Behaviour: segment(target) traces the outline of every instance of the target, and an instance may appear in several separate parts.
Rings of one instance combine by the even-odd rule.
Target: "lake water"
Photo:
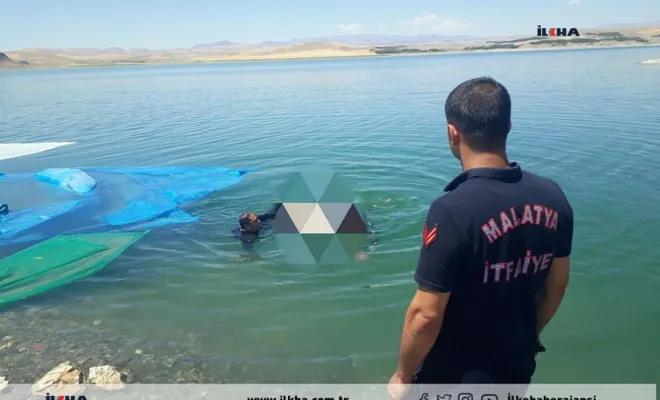
[[[640,61],[658,57],[659,47],[580,51],[565,51],[167,66],[0,72],[0,142],[74,141],[78,144],[33,156],[0,162],[3,172],[34,171],[49,167],[121,165],[216,165],[234,168],[259,167],[242,182],[195,205],[189,212],[202,217],[198,224],[154,231],[96,276],[0,312],[0,334],[11,334],[25,350],[7,352],[0,373],[15,382],[38,376],[75,352],[83,363],[110,362],[132,371],[139,381],[322,382],[383,382],[394,372],[403,315],[415,289],[412,277],[419,250],[421,229],[428,205],[459,170],[446,145],[443,108],[446,96],[455,85],[474,76],[491,75],[507,86],[513,97],[513,128],[510,138],[510,157],[529,170],[558,180],[574,206],[576,219],[573,277],[565,302],[543,337],[549,353],[539,356],[536,382],[660,382],[660,273],[660,173],[660,67],[639,65]],[[380,243],[368,260],[350,267],[306,270],[284,264],[279,258],[245,259],[230,232],[242,210],[265,211],[277,198],[276,187],[284,173],[312,168],[339,171],[374,209],[370,217],[379,230]],[[259,245],[266,255],[277,253],[269,241]],[[48,344],[48,351],[33,350],[36,342]]]

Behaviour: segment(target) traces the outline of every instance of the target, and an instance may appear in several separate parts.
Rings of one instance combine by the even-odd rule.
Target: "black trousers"
[[[512,357],[494,357],[488,358],[471,356],[464,354],[453,354],[446,352],[440,357],[435,357],[431,360],[427,361],[420,367],[415,375],[412,387],[403,400],[437,400],[426,393],[425,385],[445,385],[449,387],[456,385],[496,385],[503,384],[516,385],[516,389],[508,388],[509,393],[516,395],[524,396],[536,369],[536,362],[533,354],[524,356]]]
[[[529,385],[536,368],[535,358],[533,354],[513,356],[483,357],[459,353],[447,352],[424,362],[415,375],[413,383],[424,384],[508,384]]]

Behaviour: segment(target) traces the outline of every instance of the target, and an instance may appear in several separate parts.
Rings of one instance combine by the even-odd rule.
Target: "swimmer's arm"
[[[365,214],[364,218],[367,224],[367,233],[366,235],[368,244],[357,254],[356,259],[360,261],[363,261],[369,258],[368,253],[373,250],[378,243],[378,240],[376,234],[376,230],[367,220]]]
[[[370,246],[374,246],[378,244],[378,237],[377,239],[376,229],[371,225],[369,225],[368,228],[368,239]]]
[[[257,217],[261,222],[275,219],[277,213],[282,204],[283,203],[276,203],[272,209],[267,213],[259,215]]]
[[[365,215],[364,218],[367,224],[367,238],[368,244],[359,252],[357,256],[357,260],[364,260],[368,259],[368,253],[373,250],[378,243],[378,240],[376,234],[376,229],[370,224]]]
[[[367,237],[369,244],[367,248],[367,250],[374,246],[378,244],[378,240],[375,227],[373,226],[369,220],[367,213],[363,214],[363,218],[366,224],[367,228]]]

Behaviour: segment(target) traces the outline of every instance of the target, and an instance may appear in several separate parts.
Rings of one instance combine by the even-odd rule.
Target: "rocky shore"
[[[93,385],[106,390],[120,389],[124,388],[124,378],[120,372],[114,367],[106,365],[93,367],[88,370],[87,374],[83,374],[79,369],[70,362],[67,361],[60,364],[51,370],[33,384],[30,391],[34,395],[44,395],[61,391],[63,386],[68,385]],[[0,391],[7,387],[10,382],[4,377],[0,377]]]
[[[84,381],[96,380],[95,376],[112,377],[114,383],[118,372],[123,383],[161,384],[166,383],[224,383],[239,382],[243,379],[247,366],[239,360],[230,360],[213,358],[203,354],[202,337],[186,331],[177,332],[180,340],[166,343],[150,341],[138,332],[131,336],[114,334],[104,321],[98,320],[83,324],[66,323],[59,321],[57,309],[34,309],[5,311],[0,314],[0,377],[11,384],[33,384],[43,379],[55,370],[64,371],[63,363],[68,362],[68,371],[87,371],[86,376],[80,378]],[[254,378],[259,379],[258,372]]]

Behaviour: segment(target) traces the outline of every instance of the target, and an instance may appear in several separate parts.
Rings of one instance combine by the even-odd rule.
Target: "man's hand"
[[[537,355],[542,352],[545,352],[546,350],[542,343],[541,342],[539,337],[537,337],[537,349],[534,354],[534,357],[535,359]]]
[[[404,378],[397,371],[391,378],[388,384],[387,388],[389,396],[393,400],[401,400],[407,393],[409,389],[408,385],[412,384],[412,377]]]

